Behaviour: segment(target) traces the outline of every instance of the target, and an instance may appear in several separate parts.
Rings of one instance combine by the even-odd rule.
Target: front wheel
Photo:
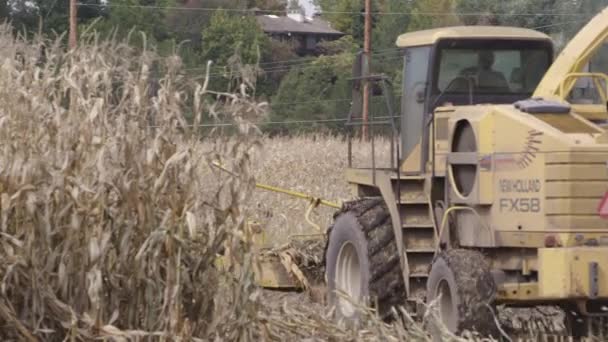
[[[399,305],[405,301],[405,289],[402,277],[397,246],[394,237],[390,216],[382,199],[363,199],[358,201],[348,203],[342,211],[336,215],[336,219],[330,231],[326,253],[326,272],[329,294],[328,293],[329,304],[335,307],[337,316],[350,320],[357,320],[358,316],[356,306],[376,305],[376,309],[382,318],[389,318],[392,307]]]

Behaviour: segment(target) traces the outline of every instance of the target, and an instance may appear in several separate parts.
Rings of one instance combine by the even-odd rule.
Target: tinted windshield
[[[460,41],[445,44],[439,48],[437,56],[436,73],[434,83],[434,93],[451,93],[455,94],[472,92],[476,95],[491,94],[512,94],[531,95],[534,91],[550,64],[552,51],[550,47],[544,42],[510,42],[506,41],[498,42],[464,42]]]

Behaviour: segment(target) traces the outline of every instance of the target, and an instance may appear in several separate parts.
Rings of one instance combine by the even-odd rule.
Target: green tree
[[[98,25],[98,30],[104,32],[111,32],[115,30],[120,37],[124,37],[131,31],[140,32],[144,32],[150,41],[157,42],[172,38],[166,22],[167,15],[176,4],[175,0],[108,0],[109,6],[107,10],[107,15],[104,21]],[[138,6],[148,6],[143,8]]]
[[[558,41],[558,45],[561,47],[568,41],[584,26],[588,23],[588,21],[604,9],[608,7],[608,0],[570,0],[568,1],[562,1],[557,10],[561,13],[576,13],[577,15],[573,17],[569,16],[565,18],[561,17],[556,19],[554,26],[547,29],[548,32],[555,34]]]
[[[399,0],[385,0],[381,3],[380,11],[386,13],[393,13],[379,16],[377,23],[373,31],[373,37],[372,42],[375,50],[380,50],[395,48],[395,42],[398,36],[407,30],[410,20],[409,12],[412,10],[412,6],[411,2]]]
[[[220,67],[228,65],[229,59],[233,56],[238,55],[242,64],[251,65],[258,64],[265,56],[263,55],[269,43],[268,39],[256,21],[255,17],[248,15],[230,15],[226,12],[218,9],[212,17],[208,26],[202,31],[202,51],[201,56],[203,61],[212,61],[215,65]]]
[[[330,22],[335,29],[350,35],[352,35],[356,42],[363,46],[364,31],[365,9],[364,0],[315,0],[315,4],[320,7],[322,16]],[[380,7],[379,3],[373,0],[372,5],[372,12],[378,12]],[[372,20],[372,25],[373,27],[378,20],[378,15],[373,15]],[[326,11],[326,15],[322,13]]]
[[[457,25],[460,22],[454,13],[454,0],[421,0],[416,1],[412,9],[410,21],[408,28],[410,31]]]
[[[298,58],[294,42],[273,39],[269,39],[268,44],[266,48],[266,52],[263,57],[261,68],[263,72],[260,76],[257,83],[256,94],[260,97],[269,98],[274,95],[277,91],[281,81],[289,71],[294,62],[297,63]]]
[[[249,13],[245,10],[255,8],[262,11],[269,11],[274,14],[281,14],[280,12],[285,11],[286,5],[286,0],[191,0],[187,1],[179,0],[176,5],[190,10],[178,10],[168,11],[166,17],[166,23],[171,35],[175,41],[181,43],[181,47],[182,51],[186,51],[189,56],[196,54],[201,55],[202,45],[201,32],[207,28],[215,12],[214,9],[233,9],[242,10],[242,12],[232,12],[226,13],[232,15],[240,15],[253,14],[253,12]],[[196,10],[200,8],[205,8],[205,10]],[[189,57],[188,62],[193,61]],[[188,66],[194,66],[189,63]]]
[[[287,5],[287,0],[245,0],[246,8],[257,8],[261,10],[276,11],[284,11]]]
[[[292,11],[297,11],[295,10],[302,11],[303,11],[303,8],[300,3],[299,0],[289,0],[287,6],[287,10]]]
[[[277,93],[272,100],[272,109],[269,121],[299,121],[343,119],[347,116],[351,105],[347,99],[351,97],[351,88],[349,79],[352,75],[353,54],[349,53],[342,53],[334,56],[323,56],[318,58],[311,64],[304,68],[295,68],[291,70],[281,83]],[[315,131],[325,128],[339,130],[344,127],[344,122],[320,122],[290,125],[272,125],[264,126],[268,132],[281,133]]]
[[[10,17],[10,12],[9,7],[8,0],[0,0],[0,20],[2,20],[6,19]]]
[[[456,0],[456,11],[465,14],[460,16],[462,22],[468,25],[474,25],[487,24],[494,25],[523,27],[536,29],[547,32],[551,31],[555,24],[564,19],[559,15],[552,15],[548,14],[556,11],[560,5],[569,2],[562,0],[517,0],[509,1],[487,0]],[[465,15],[470,12],[481,13],[480,15]]]
[[[37,32],[41,22],[42,24],[41,29],[43,33],[50,34],[56,33],[61,34],[68,30],[69,2],[62,0],[11,0],[3,2],[7,5],[8,12],[14,27],[20,31],[25,31],[30,33]],[[103,0],[80,0],[79,3],[78,19],[79,23],[85,23],[104,14]]]

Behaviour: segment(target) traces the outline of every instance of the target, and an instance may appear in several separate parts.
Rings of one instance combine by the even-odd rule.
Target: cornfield
[[[96,34],[86,34],[77,50],[65,52],[59,42],[36,39],[34,43],[13,37],[8,26],[2,26],[0,34],[0,177],[1,206],[0,271],[1,280],[0,319],[2,340],[88,340],[110,336],[116,340],[150,338],[181,340],[220,337],[231,340],[251,335],[252,329],[247,323],[255,311],[242,309],[249,300],[251,282],[235,283],[219,274],[213,265],[217,255],[224,247],[239,246],[248,240],[243,231],[245,218],[242,205],[252,190],[249,154],[257,139],[244,120],[263,112],[264,107],[249,100],[245,83],[240,94],[213,93],[201,84],[186,81],[179,76],[180,60],[174,57],[162,59],[144,47],[140,52],[119,41],[98,41]],[[196,125],[204,112],[239,123],[239,130],[233,144],[200,144],[196,130],[187,126],[186,109]],[[211,161],[219,156],[239,174],[230,178],[208,171]],[[233,248],[235,261],[247,263],[247,249]],[[214,298],[223,298],[224,303],[214,303]]]
[[[357,328],[334,320],[332,310],[310,300],[308,294],[273,294],[254,285],[253,269],[256,259],[247,222],[253,218],[262,221],[264,227],[282,242],[289,241],[289,235],[311,232],[301,218],[305,203],[253,190],[256,181],[287,187],[332,200],[345,200],[351,197],[342,175],[346,165],[346,143],[339,138],[323,136],[269,139],[261,136],[253,123],[266,114],[266,105],[252,100],[253,82],[247,70],[237,66],[243,75],[233,81],[240,85],[236,94],[209,90],[206,76],[200,82],[184,78],[179,57],[162,58],[145,45],[136,49],[125,41],[101,41],[94,32],[84,33],[77,49],[66,51],[60,41],[14,37],[8,25],[0,27],[0,249],[0,339],[4,341],[208,341],[278,341],[289,340],[432,341],[431,334],[447,342],[479,339],[471,334],[462,339],[451,334],[440,323],[432,304],[422,320],[415,321],[405,311],[395,312],[396,320],[388,325],[367,308],[360,308],[363,321]],[[202,136],[197,126],[206,118],[233,123],[237,128],[229,137],[213,131]],[[322,227],[330,224],[331,210],[319,210],[315,219]],[[218,256],[229,250],[231,268],[216,267]],[[355,147],[355,162],[367,162],[370,152]],[[212,166],[218,161],[232,171],[227,174]],[[378,158],[389,158],[385,149]]]
[[[280,340],[314,335],[320,339],[381,339],[406,334],[404,329],[369,319],[371,329],[356,330],[332,323],[321,312],[309,309],[293,312],[289,307],[265,305],[263,292],[254,286],[251,265],[255,260],[249,249],[250,238],[245,228],[247,206],[254,184],[251,156],[261,140],[251,122],[264,113],[265,106],[250,99],[251,83],[246,77],[239,78],[241,92],[230,94],[207,90],[207,82],[196,83],[180,76],[180,61],[178,57],[161,58],[145,46],[136,50],[123,41],[100,41],[93,32],[82,36],[79,48],[66,52],[59,41],[15,39],[8,26],[0,27],[0,171],[0,338],[5,341],[162,340]],[[202,141],[196,127],[206,115],[237,124],[238,131],[229,138],[208,136]],[[214,267],[216,259],[225,249],[231,249],[231,264],[240,265],[239,274]],[[214,169],[211,163],[218,160],[235,172],[229,176]]]

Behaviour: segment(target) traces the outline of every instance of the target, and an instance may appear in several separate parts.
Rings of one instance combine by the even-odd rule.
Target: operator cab
[[[420,110],[423,105],[428,113],[437,107],[447,104],[460,105],[490,103],[499,104],[510,104],[531,96],[553,60],[553,45],[550,37],[536,31],[520,28],[487,26],[464,26],[429,30],[408,33],[400,36],[397,41],[397,46],[403,49],[405,57],[404,70],[404,94],[407,100],[418,104],[411,106]]]
[[[403,50],[404,58],[403,83],[401,109],[402,140],[403,155],[407,156],[421,140],[421,135],[426,135],[428,119],[437,107],[453,105],[495,104],[510,104],[531,97],[553,60],[553,45],[550,37],[537,31],[519,28],[491,26],[462,26],[420,31],[403,34],[397,40],[397,46]]]

